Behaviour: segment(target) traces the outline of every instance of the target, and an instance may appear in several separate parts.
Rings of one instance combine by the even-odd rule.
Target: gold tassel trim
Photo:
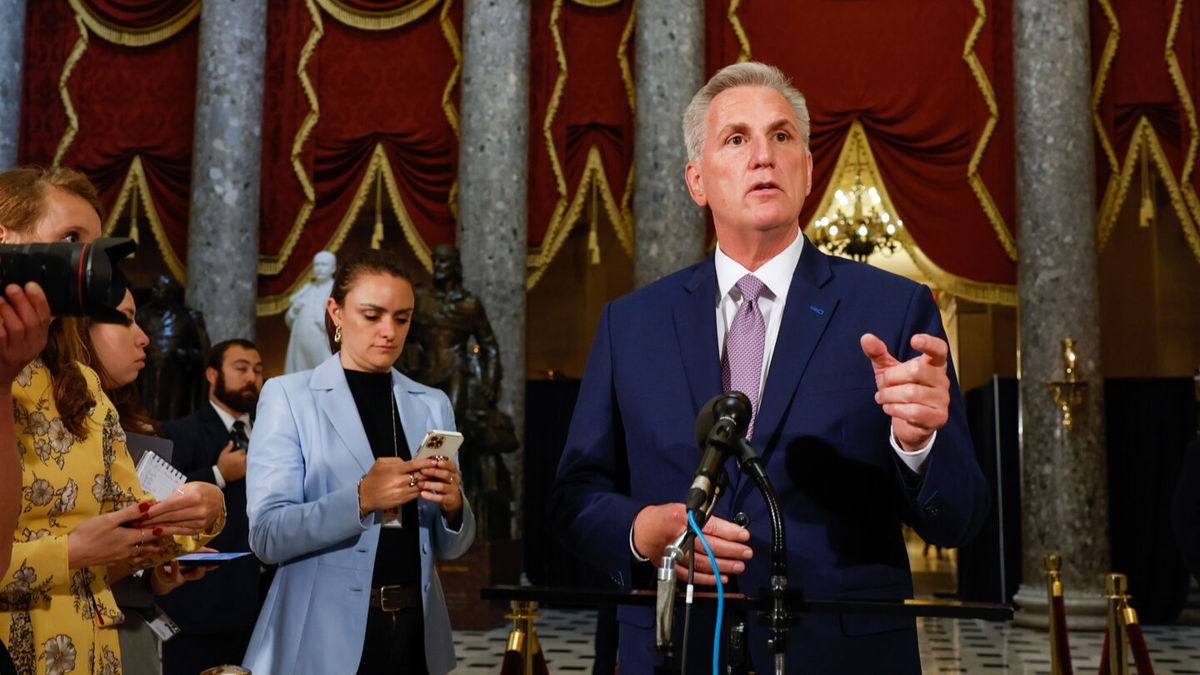
[[[597,186],[600,200],[622,247],[632,259],[633,253],[632,220],[624,220],[624,215],[618,208],[605,172],[598,147],[592,146],[588,152],[584,172],[569,205],[561,213],[556,209],[554,218],[541,245],[531,250],[527,258],[528,275],[526,287],[529,291],[536,285],[567,239],[575,223],[579,221],[583,208],[588,204],[588,194],[594,182]]]
[[[286,265],[315,206],[315,191],[302,160],[303,149],[320,118],[320,107],[317,93],[307,72],[307,67],[324,33],[322,18],[314,0],[304,0],[313,25],[301,52],[296,71],[309,106],[309,110],[294,138],[290,154],[290,162],[295,177],[304,195],[304,200],[279,253],[275,255],[259,254],[258,274],[267,276],[278,274]]]
[[[1200,261],[1200,235],[1186,203],[1185,195],[1173,172],[1160,140],[1148,119],[1144,115],[1136,123],[1130,146],[1126,153],[1124,162],[1110,180],[1098,213],[1097,250],[1103,251],[1111,235],[1131,185],[1134,172],[1143,152],[1147,154],[1167,190],[1172,207],[1180,221],[1186,239],[1195,257]]]
[[[1171,80],[1177,91],[1183,111],[1190,137],[1178,182],[1190,215],[1190,222],[1184,221],[1185,233],[1196,257],[1200,260],[1200,233],[1197,229],[1200,218],[1200,202],[1192,182],[1200,140],[1200,125],[1197,121],[1197,115],[1193,97],[1187,86],[1181,66],[1175,54],[1175,43],[1181,23],[1184,0],[1177,0],[1172,15],[1165,47],[1165,58]]]
[[[379,12],[373,12],[354,9],[337,0],[315,0],[328,14],[341,23],[361,30],[376,31],[390,30],[410,23],[422,17],[443,0],[414,0],[394,10]]]
[[[167,40],[180,32],[199,16],[201,8],[201,0],[193,0],[176,15],[154,26],[142,29],[127,28],[110,23],[93,14],[83,0],[69,0],[70,5],[76,14],[92,32],[102,39],[112,43],[130,47],[142,47],[152,45]]]
[[[376,144],[367,168],[359,182],[350,205],[329,241],[322,249],[335,253],[340,249],[371,194],[373,185],[381,181],[392,211],[399,224],[406,240],[412,248],[416,257],[427,272],[433,272],[430,250],[421,237],[405,206],[390,163],[382,144]],[[286,310],[292,295],[309,279],[310,263],[287,290],[280,294],[260,297],[257,301],[257,315],[262,316],[274,315]]]
[[[637,1],[633,0],[631,4],[631,11],[621,36],[620,44],[618,48],[617,57],[630,109],[635,117],[637,108],[636,101],[636,86],[629,60],[629,50],[632,43],[632,37],[636,22],[637,8]]]
[[[89,43],[87,26],[77,11],[74,20],[80,34],[64,65],[59,81],[59,94],[68,122],[67,127],[58,145],[51,165],[55,167],[61,166],[62,160],[78,132],[79,128],[79,120],[71,99],[68,83],[73,71],[85,52]]]
[[[140,155],[135,155],[127,172],[116,202],[102,227],[102,236],[111,236],[115,230],[127,204],[132,212],[136,213],[136,202],[140,200],[142,209],[162,257],[172,276],[182,284],[186,284],[186,268],[169,242],[158,211],[150,191]]]
[[[979,173],[979,167],[984,153],[998,123],[999,111],[993,89],[981,62],[974,51],[975,44],[987,21],[986,9],[983,0],[971,0],[977,11],[977,17],[968,35],[963,52],[963,57],[983,97],[989,112],[988,119],[968,163],[967,176],[968,182],[988,219],[998,240],[1010,259],[1017,260],[1017,250],[1015,242],[990,194],[985,183]]]
[[[730,4],[727,11],[727,18],[736,37],[740,48],[738,62],[746,62],[751,60],[751,52],[750,41],[738,16],[737,12],[741,4],[741,0],[731,0]]]
[[[583,6],[595,8],[601,8],[610,7],[620,3],[623,0],[571,0],[576,4]]]
[[[1104,46],[1092,90],[1091,104],[1093,123],[1103,151],[1111,170],[1114,174],[1118,172],[1120,163],[1111,141],[1104,127],[1099,114],[1099,109],[1109,73],[1114,62],[1119,44],[1120,30],[1119,22],[1109,0],[1098,0],[1098,4],[1110,25],[1110,31]]]

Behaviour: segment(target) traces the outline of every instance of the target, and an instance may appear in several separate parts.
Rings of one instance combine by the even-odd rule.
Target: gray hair
[[[718,71],[693,97],[683,115],[683,130],[689,161],[696,161],[703,154],[706,121],[710,104],[716,96],[726,90],[742,86],[759,86],[773,89],[780,93],[791,107],[796,118],[802,142],[807,147],[809,142],[810,118],[804,96],[791,85],[790,79],[776,67],[758,62],[745,62],[727,66]]]

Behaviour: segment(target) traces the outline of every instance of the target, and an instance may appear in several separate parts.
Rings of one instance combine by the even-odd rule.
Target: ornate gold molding
[[[376,12],[354,9],[337,0],[314,0],[332,17],[343,24],[363,30],[378,31],[394,29],[421,18],[442,0],[413,0],[393,10]]]
[[[186,268],[172,247],[166,235],[160,216],[149,187],[140,155],[135,155],[127,172],[117,199],[102,228],[102,236],[112,236],[127,204],[134,210],[140,202],[162,257],[170,272],[181,284],[186,284]]]
[[[973,50],[987,20],[986,7],[983,0],[971,0],[977,12],[976,19],[971,28],[964,46],[963,57],[983,97],[989,112],[989,117],[968,163],[967,178],[1002,247],[1012,260],[1017,260],[1017,250],[1015,242],[979,173],[979,167],[984,153],[998,123],[999,110],[993,89],[981,62]]]
[[[52,164],[56,167],[61,165],[62,160],[78,132],[79,128],[79,120],[73,105],[68,87],[68,82],[73,71],[85,52],[89,43],[87,26],[80,14],[75,12],[75,22],[79,32],[79,36],[65,62],[60,76],[58,89],[67,119],[67,126],[56,149]]]
[[[111,24],[92,13],[83,0],[69,0],[69,3],[76,15],[91,31],[104,40],[124,46],[137,47],[152,45],[174,36],[184,29],[199,15],[201,8],[201,0],[193,0],[176,15],[156,25],[143,29],[132,29]]]
[[[385,191],[393,213],[397,220],[406,240],[422,265],[428,271],[432,271],[430,249],[422,239],[405,206],[392,168],[382,144],[377,143],[372,152],[370,161],[357,185],[351,202],[330,239],[322,249],[335,253],[340,249],[376,185],[381,183]],[[291,296],[310,278],[311,261],[287,290],[280,294],[260,297],[257,301],[257,314],[262,317],[277,314],[288,308]]]
[[[838,157],[827,188],[822,196],[816,214],[824,214],[828,212],[837,188],[858,170],[863,169],[863,181],[877,188],[884,209],[903,220],[891,199],[872,152],[869,139],[861,122],[855,120],[851,125]],[[979,282],[956,275],[941,268],[924,253],[913,239],[906,228],[899,228],[896,235],[901,246],[921,273],[929,280],[930,284],[954,295],[977,302],[1013,306],[1017,306],[1017,290],[1015,285]],[[804,229],[810,233],[814,225],[810,221]]]

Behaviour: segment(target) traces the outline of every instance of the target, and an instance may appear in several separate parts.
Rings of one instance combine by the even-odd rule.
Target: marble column
[[[519,436],[524,438],[525,366],[525,343],[529,105],[530,6],[527,0],[465,0],[463,23],[463,59],[458,206],[458,243],[463,265],[464,285],[481,298],[498,341],[503,372],[499,409],[512,417]],[[514,528],[515,535],[522,501],[521,483],[524,449],[505,455],[515,491]]]
[[[1015,599],[1019,607],[1017,623],[1044,627],[1048,622],[1043,556],[1050,553],[1061,554],[1068,615],[1071,629],[1103,629],[1102,575],[1110,570],[1105,443],[1103,436],[1102,380],[1095,219],[1093,133],[1089,104],[1091,86],[1088,0],[1015,0],[1014,5],[1014,53],[1019,255],[1021,444],[1023,582]],[[1063,425],[1063,414],[1050,395],[1048,383],[1064,380],[1063,339],[1076,339],[1077,377],[1088,384],[1070,430]]]
[[[255,338],[259,217],[262,108],[267,0],[205,0],[201,9],[187,265],[187,304],[203,312],[212,342],[235,338]]]
[[[633,205],[635,224],[635,286],[640,287],[701,259],[704,254],[704,211],[690,199],[684,176],[687,157],[681,126],[682,115],[689,101],[704,82],[704,0],[656,0],[638,4],[636,20],[636,94],[635,179]]]
[[[20,107],[22,92],[26,0],[0,0],[0,172],[16,167],[20,128]]]

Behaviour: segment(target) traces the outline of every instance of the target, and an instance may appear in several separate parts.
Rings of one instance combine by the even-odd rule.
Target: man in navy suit
[[[754,409],[752,440],[781,499],[788,539],[789,586],[821,599],[900,599],[913,595],[901,525],[908,522],[929,543],[955,547],[975,535],[987,509],[986,485],[976,465],[936,303],[927,288],[880,270],[820,253],[800,232],[799,213],[812,187],[808,113],[803,98],[777,69],[748,62],[722,69],[701,89],[685,112],[686,182],[694,201],[711,209],[718,241],[715,255],[606,306],[594,342],[553,493],[551,509],[565,545],[627,587],[647,587],[664,547],[685,528],[683,503],[700,455],[693,438],[696,414],[705,402],[729,388],[748,394]],[[914,621],[903,617],[809,614],[790,630],[787,655],[788,668],[817,673],[920,673]],[[728,489],[704,529],[722,574],[740,592],[754,594],[769,581],[770,523],[763,500],[730,460]],[[618,610],[620,671],[647,674],[660,659],[653,650],[653,609],[624,606]],[[757,673],[772,671],[764,630],[753,615],[748,622],[750,652]],[[711,616],[692,625],[692,664],[711,656]],[[712,569],[702,551],[696,558],[697,583],[714,584]]]
[[[163,434],[175,443],[171,463],[191,480],[215,483],[225,492],[227,515],[225,530],[208,545],[222,552],[249,552],[246,506],[246,453],[251,421],[263,383],[261,355],[252,341],[233,339],[213,345],[205,373],[209,386],[209,400],[193,413],[163,426]],[[163,645],[164,675],[192,675],[208,668],[224,664],[240,664],[250,638],[260,607],[261,565],[255,557],[249,556],[231,562],[159,599],[159,604],[176,622],[182,631]]]

